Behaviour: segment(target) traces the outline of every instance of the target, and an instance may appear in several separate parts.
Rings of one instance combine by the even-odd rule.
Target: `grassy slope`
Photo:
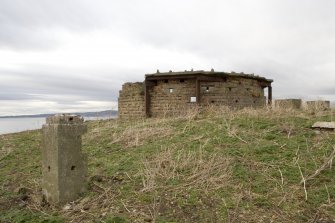
[[[83,197],[65,208],[58,208],[47,205],[41,199],[40,176],[40,153],[39,148],[41,135],[39,131],[31,131],[15,134],[0,136],[0,216],[0,222],[92,222],[264,222],[335,222],[334,202],[335,198],[335,186],[334,169],[327,168],[314,178],[306,182],[306,193],[300,181],[315,172],[327,159],[334,149],[335,138],[333,133],[317,134],[308,127],[317,120],[331,120],[326,114],[305,114],[292,111],[288,112],[261,110],[257,111],[245,110],[234,112],[222,108],[200,114],[195,111],[184,118],[162,119],[150,119],[145,121],[121,123],[117,121],[94,121],[88,123],[89,129],[83,140],[83,148],[89,159],[89,190]]]

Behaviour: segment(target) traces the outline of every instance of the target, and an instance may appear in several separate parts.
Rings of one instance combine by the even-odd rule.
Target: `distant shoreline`
[[[30,117],[24,116],[15,116],[4,118],[0,118],[0,136],[5,134],[9,134],[26,131],[41,129],[42,127],[46,122],[46,118],[39,116]],[[86,116],[84,115],[82,116],[85,122],[87,121],[108,120],[115,120],[117,117],[117,115],[110,115],[110,113],[103,115],[102,116],[100,112],[100,115],[92,116]]]

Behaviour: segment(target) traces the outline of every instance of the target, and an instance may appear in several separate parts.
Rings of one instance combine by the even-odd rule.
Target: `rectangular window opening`
[[[197,101],[196,97],[192,97],[194,96],[190,97],[190,102],[193,103],[197,102]]]
[[[174,91],[174,89],[173,88],[169,88],[169,93],[173,93]]]
[[[207,93],[212,91],[214,87],[214,85],[202,85],[201,88],[202,92]]]

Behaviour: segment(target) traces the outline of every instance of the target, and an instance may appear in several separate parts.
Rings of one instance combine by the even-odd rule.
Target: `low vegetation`
[[[39,150],[41,137],[40,131],[30,131],[0,136],[0,222],[153,222],[335,222],[335,179],[332,164],[335,147],[335,136],[333,132],[316,132],[309,127],[316,121],[329,121],[333,118],[331,112],[272,111],[268,109],[256,110],[249,109],[234,111],[224,108],[213,107],[201,112],[194,110],[184,117],[122,122],[114,120],[88,122],[89,132],[83,137],[83,151],[88,154],[89,163],[88,191],[79,199],[62,207],[55,207],[46,203],[41,197],[41,155]]]

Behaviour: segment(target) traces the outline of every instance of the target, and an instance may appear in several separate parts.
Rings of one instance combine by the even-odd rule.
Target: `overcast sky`
[[[300,97],[306,99],[322,99],[335,100],[335,0],[165,0],[38,0],[0,0],[0,115],[12,115],[57,112],[96,111],[117,108],[118,92],[124,82],[143,81],[145,73],[152,73],[159,69],[160,71],[193,69],[209,70],[213,68],[218,71],[253,73],[274,80],[273,87],[274,98],[285,98]]]

